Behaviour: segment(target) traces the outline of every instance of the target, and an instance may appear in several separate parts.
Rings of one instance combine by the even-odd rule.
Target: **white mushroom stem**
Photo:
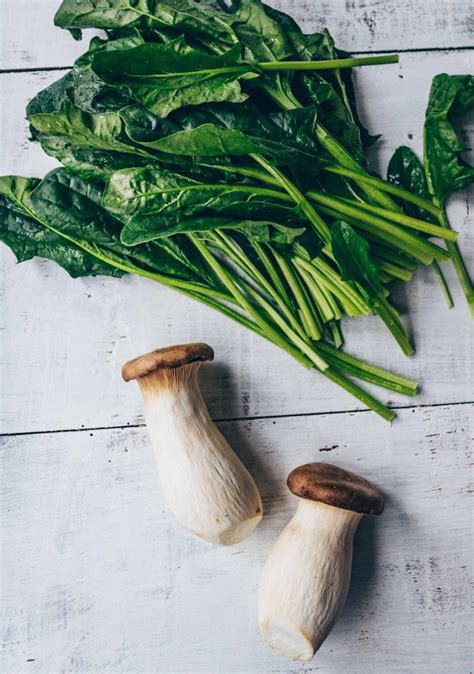
[[[310,660],[328,635],[345,601],[350,583],[353,539],[361,514],[301,498],[295,515],[282,532],[271,551],[263,571],[259,594],[259,625],[264,638],[273,649],[290,658],[300,660]]]
[[[164,496],[176,518],[182,525],[210,543],[229,545],[237,544],[251,534],[262,517],[262,504],[259,492],[252,477],[212,421],[200,392],[197,380],[199,364],[195,362],[173,369],[163,369],[138,379],[145,403],[145,417],[157,460],[162,488]]]

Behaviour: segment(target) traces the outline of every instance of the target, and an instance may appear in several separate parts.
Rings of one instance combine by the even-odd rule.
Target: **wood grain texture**
[[[472,322],[451,270],[446,270],[457,304],[448,312],[430,270],[420,270],[411,285],[397,294],[398,304],[409,308],[409,326],[419,350],[413,359],[404,358],[375,318],[349,322],[346,328],[349,350],[421,380],[423,389],[414,401],[377,392],[392,405],[426,405],[402,410],[391,427],[369,412],[361,412],[353,399],[315,374],[302,369],[279,350],[212,311],[155,284],[137,278],[70,280],[62,270],[42,259],[16,266],[12,254],[2,245],[0,255],[0,433],[20,435],[0,436],[0,595],[0,674],[123,674],[288,674],[300,671],[333,674],[469,674],[473,660],[469,584],[472,580],[472,403]],[[142,416],[142,402],[136,385],[122,383],[119,370],[124,360],[165,343],[206,340],[216,348],[216,361],[201,368],[202,389],[214,418],[227,420],[218,425],[254,475],[264,498],[265,516],[255,535],[236,548],[212,548],[176,526],[160,497],[155,465]],[[312,663],[295,664],[273,654],[260,639],[256,623],[256,593],[261,569],[273,541],[294,511],[295,501],[284,486],[287,473],[296,465],[310,460],[328,460],[366,476],[383,490],[388,506],[380,519],[364,519],[356,536],[352,583],[346,607],[332,634]],[[59,0],[0,0],[0,69],[38,69],[34,72],[0,74],[0,173],[42,175],[56,164],[29,141],[24,112],[27,100],[62,74],[37,70],[69,66],[86,46],[51,24]],[[327,25],[341,47],[355,52],[454,48],[473,45],[473,0],[271,0],[271,4],[291,13],[309,32]],[[404,142],[420,152],[423,117],[431,78],[438,72],[473,72],[473,50],[403,54],[400,65],[358,70],[357,85],[362,116],[372,133],[384,133],[370,160],[383,172],[394,148]],[[467,194],[452,199],[450,213],[470,269],[474,267],[474,245]],[[474,146],[474,128],[470,119],[465,142]]]
[[[388,50],[439,49],[472,46],[474,41],[474,25],[473,18],[474,4],[472,0],[423,0],[327,0],[269,0],[268,4],[290,13],[307,32],[318,31],[327,26],[341,49],[357,52]],[[0,7],[3,38],[0,48],[1,69],[14,69],[70,66],[75,58],[83,51],[85,44],[97,31],[85,31],[83,43],[74,41],[68,32],[55,27],[52,19],[61,0],[2,0]]]
[[[13,255],[2,245],[0,255],[3,272],[0,289],[8,301],[0,320],[2,332],[0,413],[2,433],[119,425],[141,422],[142,405],[134,386],[122,383],[119,369],[124,361],[157,346],[186,341],[208,341],[216,350],[216,363],[205,367],[204,387],[213,416],[219,419],[356,409],[360,407],[354,399],[314,373],[304,370],[283,352],[211,310],[141,278],[72,280],[52,263],[36,260],[16,266]],[[418,352],[413,359],[404,358],[381,322],[374,318],[346,321],[347,350],[418,379],[423,387],[414,404],[472,401],[472,326],[466,305],[450,267],[445,266],[457,306],[448,312],[431,270],[420,269],[408,288],[401,288],[397,296],[398,305],[409,307],[409,324]],[[390,155],[399,144],[408,143],[420,153],[424,112],[432,75],[441,72],[469,72],[472,52],[404,55],[400,65],[362,70],[358,75],[359,98],[364,119],[371,131],[384,133],[374,157],[383,174]],[[0,127],[4,141],[0,172],[41,175],[56,164],[35,144],[30,144],[23,110],[32,93],[56,79],[58,73],[25,73],[0,76],[1,96],[12,103],[2,109]],[[474,249],[468,201],[465,194],[454,197],[450,208],[451,222],[461,233],[460,241],[469,269],[474,267]],[[413,404],[408,399],[378,390],[381,399],[396,405]]]
[[[145,429],[122,429],[4,438],[2,444],[2,506],[3,637],[0,671],[7,673],[106,672],[234,674],[309,672],[365,674],[369,672],[436,674],[467,674],[470,670],[469,572],[473,553],[470,534],[470,456],[472,406],[461,405],[402,411],[400,428],[381,427],[369,413],[223,423],[220,427],[250,469],[262,491],[266,515],[253,537],[232,549],[209,546],[177,526],[160,497],[154,460]],[[291,663],[271,651],[260,639],[256,623],[256,592],[263,563],[276,536],[294,512],[296,500],[285,487],[286,475],[295,465],[312,460],[328,460],[366,476],[384,491],[387,509],[379,519],[364,518],[356,535],[352,583],[347,604],[334,630],[312,663]]]

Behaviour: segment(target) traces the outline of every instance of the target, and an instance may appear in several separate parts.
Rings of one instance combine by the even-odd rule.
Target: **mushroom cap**
[[[214,354],[213,348],[204,343],[191,343],[187,344],[174,345],[158,349],[136,358],[125,363],[122,368],[122,376],[125,381],[136,379],[149,375],[156,371],[166,369],[175,369],[194,362],[213,360]]]
[[[335,507],[363,514],[380,515],[384,508],[384,499],[382,494],[378,489],[365,479],[351,472],[328,463],[315,462],[302,465],[294,469],[288,477],[287,484],[292,493],[302,498],[323,503]]]

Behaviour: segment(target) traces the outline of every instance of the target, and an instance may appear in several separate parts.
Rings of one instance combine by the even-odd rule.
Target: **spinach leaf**
[[[317,73],[300,74],[295,90],[297,95],[305,105],[314,105],[318,112],[318,120],[359,162],[365,163],[361,138],[361,131],[350,115],[346,106],[337,93],[332,84]]]
[[[92,68],[104,81],[126,92],[152,112],[164,118],[171,112],[181,107],[215,101],[226,101],[239,102],[245,100],[248,96],[241,91],[240,80],[258,77],[258,70],[249,64],[243,63],[240,58],[240,49],[238,45],[220,56],[214,56],[190,47],[182,37],[164,44],[148,43],[129,49],[117,51],[101,51],[93,57]]]
[[[221,128],[239,131],[249,139],[260,152],[281,163],[291,164],[304,163],[311,163],[314,167],[318,148],[312,137],[316,126],[316,108],[310,107],[275,113],[268,116],[261,113],[255,105],[249,102],[237,105],[230,103],[210,104],[196,108],[183,109],[173,115],[173,120],[184,129],[191,128],[209,123]]]
[[[276,61],[283,60],[292,54],[292,46],[281,26],[270,15],[261,0],[233,0],[230,7],[233,28],[235,33],[244,47],[244,58],[255,62]]]
[[[280,135],[278,139],[281,143],[285,139],[292,142],[302,150],[303,150],[316,156],[318,149],[315,139],[315,134],[317,123],[317,110],[316,106],[309,106],[304,108],[300,108],[274,113],[269,116],[271,121],[280,131]],[[274,130],[272,134],[276,135]]]
[[[166,231],[180,221],[220,214],[232,215],[241,219],[262,220],[275,219],[282,224],[300,222],[297,211],[283,193],[249,184],[203,183],[156,166],[149,166],[143,169],[132,169],[115,173],[109,178],[103,197],[103,206],[127,224],[122,233],[122,239],[128,242],[154,239],[161,228]]]
[[[107,112],[116,111],[132,102],[129,98],[104,82],[91,68],[91,63],[95,55],[103,52],[109,54],[113,51],[124,50],[143,44],[143,37],[136,31],[129,31],[126,36],[111,40],[103,40],[97,37],[93,38],[87,52],[77,59],[72,70],[57,81],[38,93],[30,102],[27,107],[27,115],[58,112],[63,102],[67,101],[86,112]]]
[[[245,60],[254,63],[283,60],[290,56],[292,52],[291,44],[279,23],[272,18],[261,0],[232,0],[230,7],[234,31],[243,47],[243,56]],[[290,101],[296,104],[291,88],[292,72],[266,72],[264,75],[250,83],[252,89],[262,90],[276,100]]]
[[[433,80],[426,115],[424,129],[424,163],[430,191],[442,204],[448,193],[460,191],[469,186],[474,180],[474,167],[470,166],[462,159],[461,154],[467,149],[460,140],[453,124],[453,119],[458,115],[465,114],[474,102],[474,75],[455,75],[439,74]]]
[[[350,225],[343,221],[336,221],[332,227],[332,250],[336,261],[340,269],[342,281],[355,281],[368,292],[369,296],[373,299],[377,298],[384,291],[380,279],[379,270],[377,265],[371,256],[369,243],[356,233]]]
[[[71,277],[76,278],[83,276],[106,275],[120,277],[125,272],[103,262],[46,227],[40,222],[32,209],[31,200],[31,193],[39,183],[38,179],[13,176],[5,176],[0,178],[0,240],[11,248],[18,262],[26,261],[35,257],[40,257],[51,260],[63,267]]]
[[[148,148],[175,155],[210,157],[229,155],[244,156],[259,151],[258,145],[248,138],[241,132],[237,130],[220,128],[209,122],[195,128],[179,131],[155,141],[140,143]]]
[[[92,27],[96,28],[113,29],[129,27],[136,27],[140,29],[154,29],[171,28],[197,37],[203,41],[223,48],[232,46],[237,43],[237,39],[231,27],[231,19],[213,0],[201,0],[197,2],[190,0],[83,0],[79,3],[75,0],[64,0],[55,16],[55,25],[71,30],[77,38],[79,29]]]
[[[395,151],[389,162],[387,172],[387,178],[389,182],[404,188],[415,194],[430,200],[430,196],[424,170],[420,161],[412,150],[406,146],[399,146]],[[403,207],[405,211],[409,216],[437,224],[437,217],[416,205],[409,202],[404,202]]]
[[[105,181],[110,174],[123,169],[144,166],[150,164],[150,159],[141,157],[136,154],[101,150],[93,148],[74,145],[68,142],[67,137],[51,136],[41,134],[39,138],[44,151],[49,155],[56,158],[65,167],[79,174],[83,179],[100,180]]]
[[[169,135],[161,135],[165,130],[162,124],[155,125],[153,131],[144,132],[142,126],[139,130],[127,128],[127,133],[148,150],[158,151],[163,158],[163,153],[172,154],[179,163],[181,157],[192,157],[194,162],[201,163],[202,158],[215,157],[230,157],[233,162],[236,157],[244,157],[250,153],[257,152],[269,158],[279,165],[290,166],[297,180],[308,188],[312,185],[321,167],[316,144],[309,136],[316,125],[316,113],[313,107],[271,115],[271,119],[262,115],[251,105],[235,105],[227,103],[202,106],[194,111],[192,108],[184,109],[174,114],[172,119],[178,127],[184,128]],[[139,137],[154,137],[158,140],[139,141]]]
[[[138,143],[152,141],[171,134],[183,129],[183,125],[175,121],[176,117],[176,113],[164,119],[152,113],[142,106],[138,105],[130,105],[120,109],[119,114],[124,124],[127,137]]]
[[[236,217],[218,217],[214,216],[182,218],[178,220],[161,221],[151,214],[132,218],[122,230],[121,241],[128,246],[134,246],[152,241],[159,243],[166,241],[174,241],[176,234],[212,232],[218,230],[229,230],[240,233],[250,240],[265,243],[275,242],[287,246],[304,233],[305,228],[288,227],[275,222],[252,220],[243,220]]]
[[[299,99],[300,95],[306,104],[317,104],[320,121],[359,161],[363,161],[362,145],[371,145],[378,137],[371,137],[360,121],[357,111],[354,89],[350,70],[341,69],[322,73],[312,72],[295,73],[293,80],[293,89]],[[348,57],[346,53],[335,48],[334,41],[326,28],[320,33],[304,34],[294,20],[282,12],[266,6],[265,10],[283,29],[291,45],[290,58],[300,60],[328,60]]]
[[[50,112],[28,113],[28,121],[37,131],[48,136],[54,135],[64,137],[71,143],[78,146],[90,147],[101,150],[107,150],[127,152],[135,152],[134,148],[124,142],[119,138],[122,131],[122,120],[116,112],[94,113],[86,113],[67,100],[63,100],[58,110]]]
[[[86,250],[96,254],[99,258],[124,267],[126,272],[133,265],[186,280],[198,280],[206,273],[190,260],[185,264],[182,260],[186,259],[186,253],[181,251],[181,261],[176,254],[171,255],[165,247],[154,246],[140,246],[132,250],[124,246],[120,241],[121,223],[100,206],[102,199],[102,191],[99,185],[86,181],[63,169],[57,169],[46,176],[32,192],[31,199],[35,213],[58,234]]]

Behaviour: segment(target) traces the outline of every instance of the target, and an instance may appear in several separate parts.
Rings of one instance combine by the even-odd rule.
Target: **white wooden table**
[[[2,632],[0,673],[127,672],[254,674],[319,671],[328,674],[396,673],[463,674],[472,671],[472,614],[468,613],[472,555],[472,511],[469,499],[472,405],[472,323],[452,272],[447,272],[457,305],[448,312],[431,272],[420,270],[401,301],[407,304],[418,355],[409,360],[400,355],[387,332],[373,319],[354,321],[345,328],[349,350],[421,380],[422,392],[412,401],[388,394],[384,399],[399,412],[391,428],[331,384],[303,370],[282,352],[205,308],[144,279],[71,279],[53,264],[38,259],[17,267],[9,250],[1,246],[1,341],[0,345]],[[120,367],[125,360],[158,345],[203,340],[215,346],[216,362],[202,368],[202,387],[214,418],[252,471],[263,493],[266,516],[254,536],[235,548],[211,548],[177,527],[161,500],[137,387],[121,382]],[[256,592],[261,568],[273,540],[296,507],[285,486],[286,475],[296,464],[319,459],[332,461],[373,479],[386,493],[386,511],[378,521],[365,519],[356,537],[352,585],[346,607],[334,631],[312,663],[291,663],[270,651],[260,639],[256,623]],[[339,46],[355,52],[401,51],[401,65],[366,69],[357,74],[360,108],[370,131],[384,134],[375,156],[383,172],[394,147],[406,142],[420,153],[423,115],[432,76],[438,72],[463,73],[473,70],[472,1],[462,0],[280,0],[274,4],[290,12],[311,31],[327,23]],[[52,25],[57,0],[1,0],[1,173],[42,175],[55,164],[29,141],[23,109],[34,93],[56,79],[85,47]],[[449,208],[467,261],[472,271],[474,252],[467,195],[454,197]]]

